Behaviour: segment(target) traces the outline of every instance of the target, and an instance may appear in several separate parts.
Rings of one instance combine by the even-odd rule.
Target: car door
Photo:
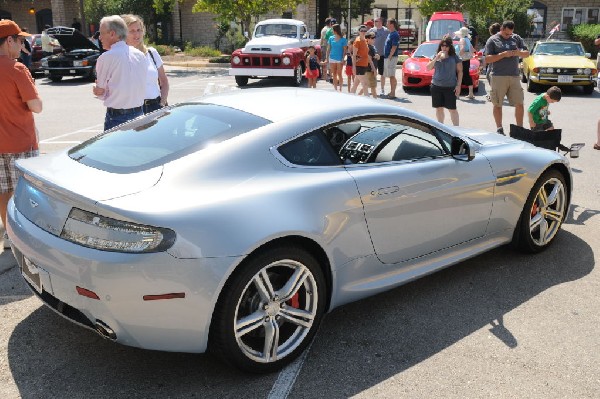
[[[353,157],[363,160],[345,167],[356,182],[364,206],[365,216],[375,252],[383,263],[391,264],[422,256],[478,238],[485,234],[492,207],[495,180],[490,165],[485,157],[477,156],[470,161],[458,160],[449,155],[451,136],[428,126],[397,118],[388,120],[376,127],[372,121],[361,121],[361,130],[344,145],[367,150],[372,146],[369,157]],[[387,132],[394,132],[385,138]],[[342,148],[341,154],[346,154]]]

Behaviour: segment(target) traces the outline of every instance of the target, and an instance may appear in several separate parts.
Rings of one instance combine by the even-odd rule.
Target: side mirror
[[[308,32],[305,32],[302,37],[304,39],[308,39],[309,37],[309,36]]]
[[[591,60],[591,53],[587,52],[586,51],[585,56],[586,58],[590,58]]]
[[[469,145],[466,141],[458,137],[453,137],[451,144],[451,155],[456,159],[462,161],[472,161],[475,157],[475,153],[473,149]]]

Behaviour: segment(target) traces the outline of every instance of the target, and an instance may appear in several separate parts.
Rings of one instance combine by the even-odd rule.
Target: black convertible
[[[65,51],[61,53],[47,57],[42,60],[42,72],[54,82],[60,81],[65,76],[82,76],[91,80],[95,80],[96,76],[96,62],[103,50],[77,30],[73,28],[57,26],[48,29],[48,33],[57,39]]]

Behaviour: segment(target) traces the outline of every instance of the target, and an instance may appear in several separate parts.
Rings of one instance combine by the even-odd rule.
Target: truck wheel
[[[293,86],[297,87],[301,85],[303,77],[302,71],[302,67],[300,64],[295,68],[292,84]]]
[[[248,76],[235,76],[235,80],[238,86],[243,87],[247,85],[249,80]]]

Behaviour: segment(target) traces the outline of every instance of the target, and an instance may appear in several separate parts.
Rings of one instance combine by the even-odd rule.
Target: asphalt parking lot
[[[566,90],[562,102],[551,105],[551,118],[557,127],[562,127],[564,143],[586,142],[579,158],[571,159],[575,185],[571,211],[554,245],[537,256],[524,256],[505,246],[394,290],[339,308],[327,316],[306,356],[281,373],[260,376],[244,374],[230,368],[208,355],[154,352],[116,345],[57,316],[32,295],[22,280],[10,251],[0,252],[0,398],[161,398],[168,397],[237,398],[432,398],[598,398],[600,390],[600,343],[596,326],[600,325],[600,274],[595,266],[600,258],[600,151],[593,150],[600,92],[588,96],[577,90]],[[65,148],[99,132],[105,109],[91,96],[91,83],[71,78],[57,85],[41,78],[37,83],[46,109],[36,118],[44,153]],[[237,90],[232,78],[217,70],[211,73],[171,66],[168,71],[172,89],[171,103],[226,90]],[[461,126],[494,130],[490,104],[485,100],[485,85],[473,101],[459,100]],[[400,89],[395,104],[435,117],[427,91],[404,93]],[[281,85],[277,80],[253,81],[243,90]],[[505,128],[513,118],[513,109],[505,107]],[[319,80],[318,89],[331,90],[331,84]],[[526,92],[527,105],[534,95]]]

